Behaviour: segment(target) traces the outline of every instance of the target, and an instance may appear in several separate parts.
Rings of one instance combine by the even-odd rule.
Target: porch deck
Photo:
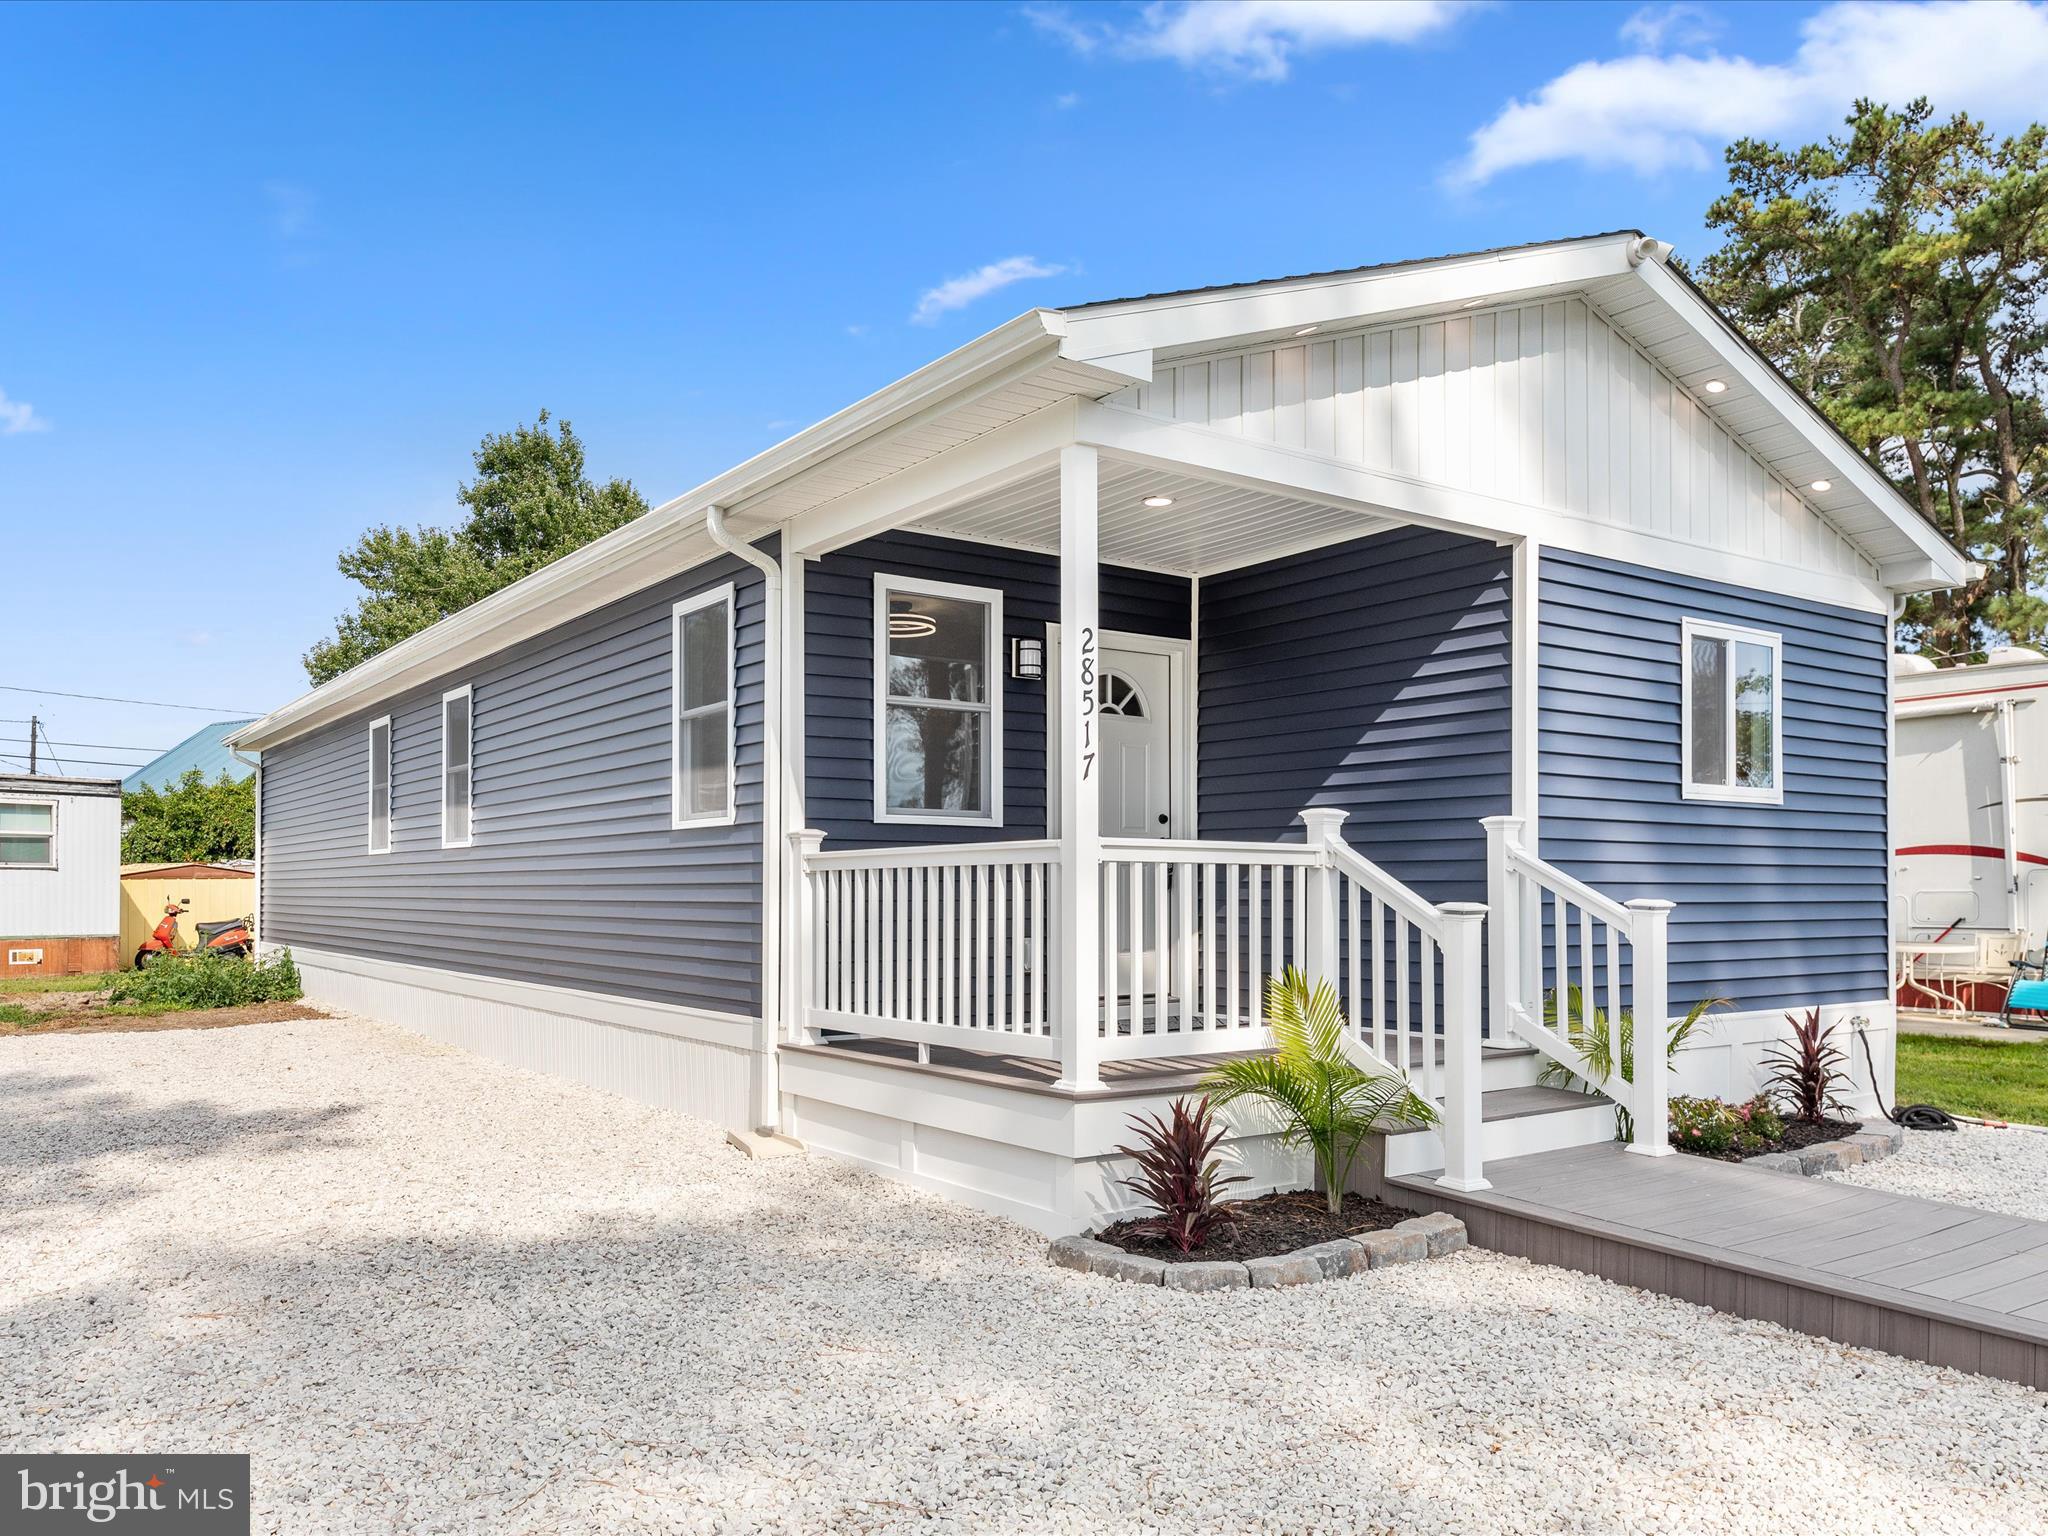
[[[1429,1172],[1388,1178],[1387,1199],[1412,1209],[1448,1211],[1464,1220],[1475,1245],[1585,1272],[1822,1337],[2048,1389],[2048,1224],[1828,1181],[1788,1176],[1694,1157],[1642,1158],[1608,1142],[1489,1162],[1487,1191],[1452,1193]]]

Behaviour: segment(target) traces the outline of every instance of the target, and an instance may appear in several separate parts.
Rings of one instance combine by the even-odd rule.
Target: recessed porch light
[[[1464,302],[1460,307],[1462,309],[1468,310],[1481,307],[1488,302],[1485,298],[1475,298]]]
[[[1320,325],[1312,324],[1298,329],[1293,333],[1297,338],[1309,336],[1320,330]]]
[[[1826,478],[1810,481],[1810,488],[1817,492],[1825,492],[1832,489],[1832,482]]]
[[[1164,495],[1152,495],[1143,498],[1142,503],[1146,508],[1165,508],[1174,505],[1175,498]]]
[[[1702,387],[1705,392],[1711,394],[1720,394],[1725,392],[1728,386],[1723,380],[1713,379],[1705,382]]]

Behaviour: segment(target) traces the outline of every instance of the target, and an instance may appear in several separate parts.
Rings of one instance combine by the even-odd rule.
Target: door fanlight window
[[[1143,694],[1132,681],[1119,672],[1105,671],[1100,709],[1103,714],[1145,719],[1148,714]]]

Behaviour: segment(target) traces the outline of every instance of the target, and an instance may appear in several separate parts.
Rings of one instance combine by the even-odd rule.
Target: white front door
[[[1167,655],[1123,650],[1104,646],[1099,714],[1103,775],[1100,793],[1101,834],[1106,837],[1167,839],[1172,829],[1171,779],[1171,667]]]

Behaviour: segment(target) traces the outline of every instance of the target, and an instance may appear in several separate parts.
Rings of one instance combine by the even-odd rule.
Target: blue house
[[[1114,1150],[1129,1112],[1163,1105],[1217,1055],[1264,1048],[1262,981],[1291,964],[1338,986],[1359,1058],[1405,1074],[1443,1109],[1443,1128],[1390,1145],[1387,1162],[1479,1188],[1489,1159],[1610,1136],[1618,1102],[1658,1156],[1669,1090],[1747,1095],[1788,1010],[1815,1008],[1864,1032],[1888,1090],[1887,654],[1901,596],[1960,582],[1966,564],[1640,233],[1623,232],[1527,247],[1029,312],[244,728],[233,741],[260,751],[261,938],[291,946],[313,994],[482,1051],[750,1130],[769,1130],[1055,1232],[1121,1207]],[[1579,1064],[1555,998],[1656,1019],[1727,999],[1666,1075],[1512,1114],[1545,1061]],[[1237,1145],[1257,1188],[1299,1182],[1293,1157],[1244,1124]]]
[[[163,791],[173,786],[190,770],[197,769],[206,783],[213,783],[223,774],[237,784],[251,775],[253,767],[234,756],[227,743],[231,734],[255,722],[247,719],[218,722],[205,726],[122,779],[123,792],[132,792],[146,787]]]

